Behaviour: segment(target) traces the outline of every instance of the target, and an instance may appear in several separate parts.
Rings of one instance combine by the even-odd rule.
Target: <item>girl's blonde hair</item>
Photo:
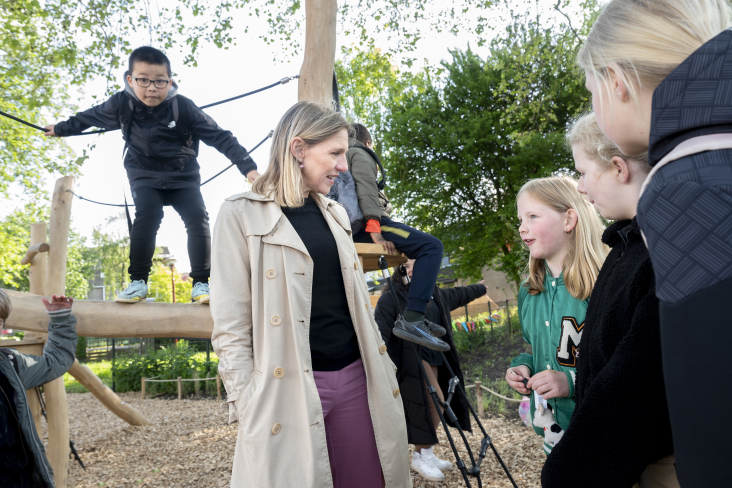
[[[589,113],[576,119],[571,125],[566,135],[565,140],[567,145],[571,151],[573,147],[578,147],[582,149],[587,157],[595,162],[604,170],[608,170],[612,168],[611,160],[615,157],[619,157],[628,162],[635,162],[637,167],[646,174],[652,170],[648,160],[648,153],[645,152],[638,156],[628,157],[620,151],[616,144],[611,141],[602,131],[598,123],[594,113]]]
[[[631,99],[637,103],[640,87],[653,90],[680,64],[702,45],[732,25],[732,9],[727,0],[612,0],[602,11],[578,54],[578,63],[586,71],[594,75],[600,88],[610,95],[610,82],[608,71],[611,67],[616,75],[623,80],[628,89]]]
[[[578,218],[576,226],[570,231],[569,248],[563,264],[563,277],[566,288],[573,297],[582,300],[589,298],[608,251],[601,239],[604,227],[597,213],[587,199],[577,191],[577,182],[573,178],[565,177],[551,177],[529,180],[520,190],[517,195],[517,200],[522,196],[527,196],[557,212],[564,214],[571,209],[576,210]],[[535,295],[544,290],[544,282],[546,271],[545,260],[531,257],[529,261],[528,279],[525,285],[529,290],[529,294]]]
[[[296,137],[301,137],[308,146],[315,145],[328,139],[344,129],[348,130],[349,124],[341,114],[323,105],[314,102],[302,101],[292,106],[282,117],[274,131],[268,169],[252,184],[252,191],[266,197],[272,197],[275,202],[282,207],[301,207],[304,203],[302,184],[302,172],[296,158],[291,152],[291,142]]]

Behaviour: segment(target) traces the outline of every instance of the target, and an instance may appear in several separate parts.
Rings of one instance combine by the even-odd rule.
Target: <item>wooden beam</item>
[[[298,101],[314,101],[332,107],[332,93],[333,73],[335,60],[336,40],[337,0],[305,0],[306,22],[306,35],[303,62],[298,83]]]
[[[49,245],[44,242],[42,243],[34,244],[29,247],[25,255],[21,261],[21,265],[26,265],[31,264],[32,261],[37,254],[47,252],[49,249]]]
[[[184,304],[146,303],[128,304],[105,301],[78,300],[74,302],[73,312],[77,320],[77,335],[92,337],[171,337],[210,338],[213,330],[213,324],[209,307],[201,304]],[[46,332],[48,327],[48,316],[40,300],[40,296],[9,290],[4,290],[10,298],[14,310],[7,321],[7,328],[38,332]]]
[[[125,403],[91,371],[87,366],[79,364],[77,359],[68,372],[81,384],[86,388],[110,411],[129,424],[137,426],[152,424],[152,423],[136,410],[129,405]]]
[[[379,270],[378,263],[379,258],[383,256],[386,258],[388,266],[392,268],[406,262],[407,258],[397,251],[397,254],[392,255],[386,253],[380,244],[356,243],[356,249],[362,264],[363,271],[367,272]]]
[[[43,355],[43,349],[45,341],[43,338],[33,338],[29,339],[25,338],[21,341],[11,340],[0,340],[0,347],[12,348],[23,354],[29,354],[39,356]],[[35,388],[26,391],[28,405],[31,411],[33,419],[39,438],[42,438],[42,426],[41,422],[42,414],[42,409]]]
[[[43,253],[34,257],[30,263],[29,271],[30,293],[38,295],[45,295],[45,289],[48,273],[48,257],[46,253]],[[32,223],[30,227],[31,243],[31,247],[38,246],[45,244],[47,247],[47,224],[43,222]],[[47,337],[47,329],[40,333],[32,333],[26,334],[25,338],[38,337]]]

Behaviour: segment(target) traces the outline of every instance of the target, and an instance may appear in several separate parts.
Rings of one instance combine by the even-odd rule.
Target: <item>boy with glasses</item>
[[[128,71],[125,75],[125,88],[102,104],[72,116],[66,121],[46,127],[46,136],[61,137],[79,134],[88,128],[121,129],[126,145],[125,165],[135,206],[135,218],[130,237],[130,285],[114,299],[119,302],[134,303],[145,300],[148,292],[147,281],[152,265],[156,235],[163,217],[163,205],[171,205],[183,219],[188,236],[188,247],[193,283],[192,300],[208,304],[209,297],[210,253],[211,241],[208,215],[200,190],[201,181],[197,159],[199,140],[214,147],[236,164],[240,172],[253,182],[257,177],[256,164],[230,131],[224,130],[190,100],[177,93],[177,84],[173,81],[169,59],[160,50],[147,46],[135,49],[130,56]]]

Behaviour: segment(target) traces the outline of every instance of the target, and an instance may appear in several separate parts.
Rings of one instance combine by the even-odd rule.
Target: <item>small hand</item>
[[[522,380],[531,378],[531,373],[528,367],[524,365],[520,365],[512,368],[508,368],[505,378],[510,387],[522,394],[527,395],[532,392],[526,388]]]
[[[71,309],[73,305],[73,298],[64,296],[52,295],[52,299],[50,303],[45,297],[41,298],[42,301],[45,307],[48,312]]]
[[[549,399],[557,397],[567,397],[570,392],[567,376],[564,372],[548,370],[538,373],[529,380],[528,386],[543,396],[544,399]]]
[[[377,244],[381,244],[384,249],[384,251],[390,254],[396,254],[396,249],[394,243],[390,241],[385,240],[382,234],[374,232],[370,234],[373,242]]]
[[[261,175],[256,171],[258,170],[251,170],[246,176],[250,183],[252,183]]]
[[[43,128],[48,130],[44,132],[44,136],[49,137],[61,137],[54,132],[55,125],[48,125]]]

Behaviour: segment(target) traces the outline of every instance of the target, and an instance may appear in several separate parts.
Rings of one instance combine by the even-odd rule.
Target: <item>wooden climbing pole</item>
[[[315,101],[331,107],[332,95],[333,72],[335,62],[336,38],[337,0],[305,0],[306,22],[306,36],[303,62],[300,73],[298,89],[298,101]]]

